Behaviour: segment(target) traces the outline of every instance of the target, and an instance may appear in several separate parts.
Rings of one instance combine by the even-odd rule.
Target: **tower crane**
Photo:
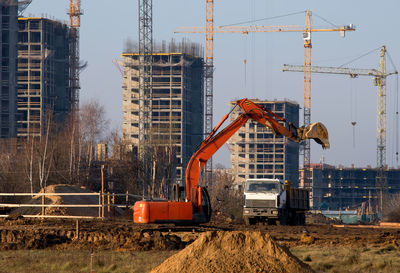
[[[80,17],[82,15],[81,8],[81,0],[69,0],[69,9],[68,14],[70,19],[69,23],[71,35],[70,42],[70,81],[71,95],[71,99],[73,110],[77,110],[79,107],[79,91],[80,87],[79,78],[80,69],[79,62],[79,39]]]
[[[380,50],[380,60],[378,69],[363,69],[353,68],[333,67],[311,66],[310,69],[310,73],[318,73],[339,74],[348,75],[352,78],[355,78],[359,76],[369,76],[373,77],[373,83],[377,88],[377,166],[376,187],[383,189],[387,187],[387,182],[385,172],[384,172],[386,164],[386,86],[386,78],[391,75],[398,74],[397,71],[386,73],[386,53],[387,51],[386,46],[382,46]],[[301,72],[305,70],[304,66],[296,65],[290,65],[284,64],[282,70],[292,72]]]
[[[311,32],[339,32],[343,38],[346,31],[355,31],[355,27],[351,24],[350,25],[338,26],[334,28],[312,28],[311,21],[311,14],[310,10],[306,10],[306,22],[304,27],[296,25],[272,26],[218,26],[214,27],[213,22],[213,0],[206,0],[206,27],[181,27],[175,30],[175,33],[206,33],[206,80],[205,84],[206,92],[206,130],[205,135],[209,134],[212,128],[212,121],[213,81],[213,37],[214,33],[238,33],[247,34],[253,32],[303,32],[304,48],[304,126],[310,125],[311,117],[311,50],[312,46],[311,41]],[[304,143],[304,155],[303,166],[305,171],[305,179],[309,181],[309,175],[306,171],[310,163],[310,143],[308,139]]]
[[[138,27],[139,49],[138,68],[139,98],[139,143],[138,150],[141,155],[144,153],[145,147],[149,145],[151,141],[150,128],[151,124],[150,120],[152,89],[151,83],[152,81],[153,36],[152,17],[152,0],[138,0]]]

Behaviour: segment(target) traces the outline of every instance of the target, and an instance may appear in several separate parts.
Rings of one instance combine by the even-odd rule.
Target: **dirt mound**
[[[73,205],[99,205],[99,199],[98,195],[55,195],[45,197],[45,204],[60,205],[58,204]],[[98,208],[94,207],[48,207],[44,210],[46,215],[59,215],[82,216],[98,216]],[[49,193],[76,193],[80,194],[87,193],[92,193],[91,191],[83,187],[73,185],[59,184],[57,185],[50,185],[39,192],[42,193],[44,192]],[[37,215],[41,214],[41,207],[23,207],[12,211],[11,214],[30,215]],[[34,204],[42,204],[42,196],[36,195],[27,203]],[[121,209],[116,208],[116,216],[123,214]]]
[[[58,224],[48,227],[44,227],[26,228],[33,226],[33,222],[23,228],[23,224],[19,222],[20,228],[14,229],[16,221],[6,221],[9,223],[14,222],[14,225],[0,227],[0,250],[40,249],[50,248],[65,249],[95,249],[124,251],[177,250],[183,249],[188,243],[181,240],[181,238],[172,234],[164,234],[158,231],[136,232],[129,228],[113,227],[104,227],[103,229],[95,228],[86,228],[84,224],[78,234],[74,228],[62,226],[62,222],[58,220]],[[88,221],[86,225],[93,223]],[[19,219],[18,221],[25,221]]]
[[[306,216],[306,223],[309,224],[343,224],[343,222],[342,221],[338,219],[332,218],[327,217],[321,213],[308,213]]]
[[[311,268],[292,255],[287,249],[277,244],[270,235],[257,232],[247,232],[236,231],[232,232],[216,231],[204,233],[194,242],[181,251],[172,256],[163,263],[151,271],[152,273],[173,272],[212,272],[216,273],[229,272],[285,272],[289,273],[306,272],[313,272]]]

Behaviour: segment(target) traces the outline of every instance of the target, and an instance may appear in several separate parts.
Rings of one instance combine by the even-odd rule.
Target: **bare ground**
[[[223,220],[217,220],[208,225],[194,226],[152,225],[140,225],[124,220],[80,220],[78,233],[76,220],[37,219],[35,220],[18,218],[13,220],[9,219],[0,219],[0,253],[9,253],[13,256],[16,251],[43,251],[50,253],[89,253],[92,249],[96,253],[140,253],[168,253],[165,258],[188,246],[202,234],[207,231],[254,231],[270,235],[278,244],[286,247],[299,258],[310,265],[316,272],[356,272],[360,270],[367,272],[389,272],[400,264],[400,228],[379,228],[355,226],[336,227],[329,224],[311,224],[304,226],[268,226],[264,225],[248,226]],[[103,272],[120,272],[111,270]],[[111,265],[105,263],[104,268]],[[133,270],[129,272],[142,272]]]

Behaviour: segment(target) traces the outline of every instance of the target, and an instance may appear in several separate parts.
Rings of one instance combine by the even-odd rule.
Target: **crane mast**
[[[69,0],[69,23],[71,35],[70,36],[70,87],[71,91],[70,96],[71,96],[72,108],[73,112],[79,108],[79,91],[80,87],[79,80],[79,35],[80,19],[80,15],[82,15],[81,8],[81,0]]]
[[[380,191],[380,211],[383,212],[383,193],[388,190],[387,177],[385,172],[386,166],[386,96],[386,76],[384,76],[386,73],[386,47],[382,46],[380,53],[380,60],[378,74],[374,79],[374,83],[376,84],[377,88],[377,98],[378,96],[377,105],[377,173],[375,181],[376,186]]]
[[[148,148],[151,143],[151,137],[150,130],[151,122],[152,92],[152,71],[153,39],[152,16],[152,0],[138,0],[138,13],[139,52],[139,65],[138,69],[139,75],[139,138],[138,152],[142,157],[147,146]]]
[[[311,50],[312,46],[311,41],[311,15],[309,9],[306,12],[306,21],[305,28],[303,33],[304,47],[304,111],[303,109],[304,126],[310,125],[311,119]],[[303,173],[304,185],[307,189],[311,187],[310,183],[311,179],[310,165],[311,161],[311,149],[309,140],[305,140],[303,145]]]
[[[205,73],[205,126],[204,135],[207,136],[210,134],[213,128],[213,86],[214,58],[213,54],[214,48],[213,44],[214,38],[214,0],[206,0],[206,50]],[[210,158],[205,167],[206,174],[205,178],[209,181],[212,171],[212,158]]]

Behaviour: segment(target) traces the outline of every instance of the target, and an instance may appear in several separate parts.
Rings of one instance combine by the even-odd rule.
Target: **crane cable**
[[[233,26],[237,25],[253,23],[261,21],[271,20],[274,19],[281,18],[293,15],[305,13],[307,11],[300,11],[298,12],[297,12],[281,15],[270,17],[263,18],[259,19],[252,19],[252,20],[235,23],[223,25],[221,27]]]
[[[353,128],[352,127],[353,133],[353,148],[357,147],[356,146],[356,136],[355,127],[357,123],[356,121],[357,119],[357,89],[352,80],[350,83],[350,114],[351,122],[350,122]],[[354,108],[353,106],[354,104]]]
[[[355,58],[355,59],[349,61],[339,66],[339,68],[343,67],[344,66],[354,62],[374,52],[381,49],[381,47],[377,47],[379,48],[376,48],[364,54],[360,55],[360,56]]]

